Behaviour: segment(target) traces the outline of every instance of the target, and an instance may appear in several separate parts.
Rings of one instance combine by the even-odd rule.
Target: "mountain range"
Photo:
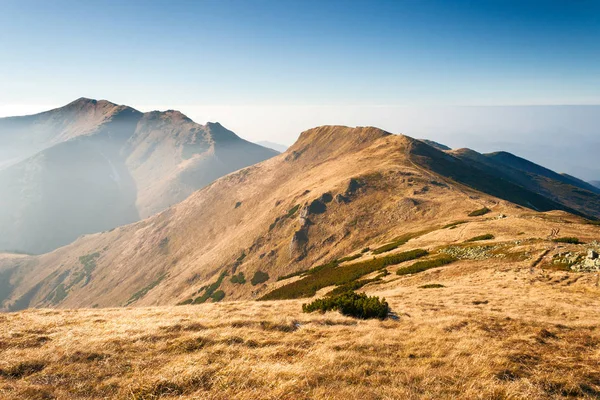
[[[36,115],[0,119],[0,230],[0,249],[38,254],[53,250],[71,242],[81,235],[107,230],[146,218],[183,200],[196,190],[231,172],[274,156],[277,152],[244,140],[217,123],[197,124],[176,110],[142,113],[130,107],[107,102],[81,98],[66,106]]]
[[[83,236],[72,243],[49,253],[37,256],[7,254],[0,258],[3,287],[0,291],[0,303],[5,311],[33,307],[93,307],[138,306],[201,303],[208,301],[279,298],[310,268],[339,260],[349,262],[377,257],[379,248],[389,252],[408,242],[410,247],[459,244],[492,228],[497,240],[515,241],[522,235],[533,238],[547,236],[559,221],[564,232],[591,238],[598,232],[593,221],[600,217],[600,197],[598,189],[573,177],[561,175],[508,153],[480,154],[467,149],[455,150],[372,127],[323,126],[303,132],[296,143],[284,153],[217,179],[179,203],[146,219],[105,232]],[[175,111],[154,116],[165,120],[193,124]],[[225,129],[209,123],[202,132],[221,134]],[[137,160],[146,158],[147,147],[139,150]],[[192,145],[191,155],[204,148]]]

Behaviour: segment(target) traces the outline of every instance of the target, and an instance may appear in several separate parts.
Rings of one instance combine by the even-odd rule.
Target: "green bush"
[[[356,254],[354,255],[345,257],[338,260],[339,263],[341,263],[355,260],[363,256],[361,255],[363,254]]]
[[[392,242],[375,249],[371,252],[375,255],[391,251],[402,245],[406,243],[410,240],[417,237],[429,232],[429,230],[425,231],[421,231],[407,234],[394,238]]]
[[[491,234],[483,234],[485,235],[480,235],[472,238],[466,241],[467,242],[473,242],[486,240],[490,240],[495,238],[495,236]]]
[[[563,237],[555,239],[552,241],[559,243],[578,244],[582,244],[584,243],[580,242],[578,238],[574,237]]]
[[[419,289],[429,289],[444,288],[445,286],[441,284],[427,284],[425,285],[419,286]]]
[[[420,249],[414,250],[360,262],[346,266],[341,266],[335,261],[315,267],[305,272],[305,276],[301,279],[290,283],[274,290],[261,297],[259,300],[277,300],[301,298],[314,296],[318,290],[330,286],[339,286],[349,283],[375,271],[385,268],[386,266],[393,265],[412,260],[428,255],[427,251]]]
[[[232,275],[231,279],[230,277],[230,282],[234,284],[245,284],[246,282],[245,276],[243,272],[241,272],[236,275]]]
[[[445,254],[433,259],[417,262],[405,268],[400,269],[397,271],[397,275],[405,275],[417,273],[425,271],[429,269],[435,268],[450,264],[457,259],[449,255],[445,255]]]
[[[460,225],[467,223],[469,221],[461,220],[459,221],[458,221],[448,224],[443,227],[445,229],[452,229]]]
[[[214,303],[215,302],[220,302],[225,296],[225,292],[222,290],[217,290],[219,291],[214,292],[211,297]]]
[[[256,271],[254,275],[251,280],[251,284],[254,286],[265,282],[268,281],[269,277],[268,273],[267,273],[260,271]]]
[[[376,318],[381,319],[386,319],[390,309],[388,303],[383,299],[380,300],[379,297],[369,297],[365,294],[357,294],[353,292],[347,292],[337,296],[318,299],[308,304],[303,304],[302,308],[304,313],[310,313],[316,311],[324,312],[333,310],[337,310],[344,315],[364,319]]]
[[[205,302],[210,298],[213,296],[213,295],[219,288],[224,278],[228,275],[227,271],[223,271],[220,275],[216,282],[210,285],[205,289],[205,293],[201,296],[193,300],[192,304],[201,304]]]
[[[357,290],[370,283],[374,282],[381,281],[381,277],[375,277],[377,278],[360,280],[353,281],[343,285],[338,286],[328,293],[327,292],[327,296],[334,296],[342,294],[351,291]]]
[[[469,217],[473,217],[482,216],[487,214],[492,211],[486,207],[484,207],[484,208],[476,210],[468,214]]]
[[[361,250],[361,254],[362,252],[363,254],[369,252],[370,250],[370,248],[368,247],[364,248]]]

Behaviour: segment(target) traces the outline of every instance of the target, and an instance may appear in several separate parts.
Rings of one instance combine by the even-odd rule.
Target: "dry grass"
[[[4,399],[83,399],[102,398],[133,399],[180,398],[221,399],[501,399],[594,398],[600,397],[600,338],[599,293],[592,276],[542,271],[506,264],[464,261],[404,278],[395,277],[371,289],[369,293],[386,296],[396,316],[387,320],[359,321],[336,314],[301,314],[301,301],[257,302],[235,302],[176,307],[82,310],[31,310],[10,314],[0,314],[0,397]],[[431,282],[444,284],[445,289],[423,291],[418,287]]]

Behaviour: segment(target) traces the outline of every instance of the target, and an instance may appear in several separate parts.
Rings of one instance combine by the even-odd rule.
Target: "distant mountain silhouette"
[[[276,155],[275,151],[243,140],[217,123],[197,124],[178,111],[142,113],[130,107],[118,105],[104,100],[99,101],[81,98],[63,107],[36,115],[0,119],[0,249],[39,253],[48,251],[69,243],[82,234],[103,231],[147,217],[183,200],[194,191],[231,172]]]

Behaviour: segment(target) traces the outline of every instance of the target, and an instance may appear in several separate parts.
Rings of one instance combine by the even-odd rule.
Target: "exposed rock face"
[[[587,258],[591,260],[595,260],[598,259],[599,256],[597,252],[591,249],[588,251],[588,255]]]
[[[363,187],[363,183],[359,181],[359,180],[355,178],[351,178],[345,193],[346,196],[351,196],[356,193],[359,189]]]
[[[327,208],[325,204],[321,200],[317,199],[314,199],[310,204],[308,208],[308,212],[311,214],[321,214],[326,212]]]
[[[340,204],[344,204],[349,202],[350,201],[349,198],[341,194],[337,194],[335,197],[335,199],[336,203]]]
[[[301,259],[305,256],[306,246],[308,242],[308,231],[306,227],[304,227],[294,232],[289,246],[290,256],[292,258]]]
[[[324,203],[328,203],[332,201],[333,200],[333,196],[328,192],[321,195],[318,200]]]

